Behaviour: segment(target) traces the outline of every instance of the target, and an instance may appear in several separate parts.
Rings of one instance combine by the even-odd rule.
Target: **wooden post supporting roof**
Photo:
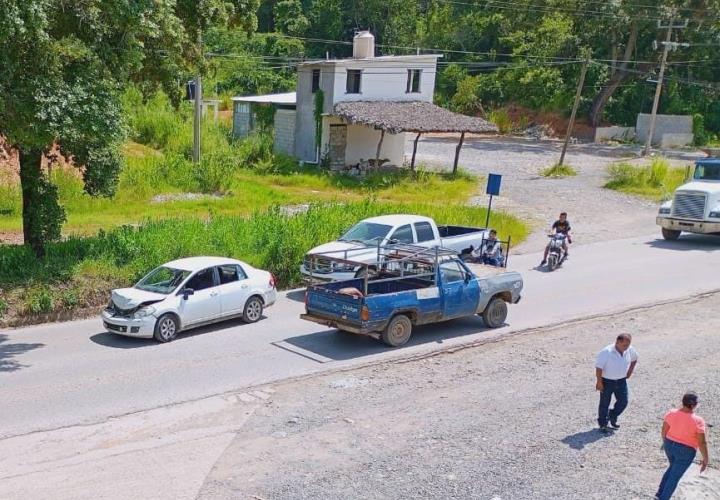
[[[460,138],[458,145],[456,148],[455,156],[453,166],[453,172],[452,170],[453,175],[455,175],[457,171],[460,152],[461,149],[464,141],[465,133],[466,132],[462,132]]]
[[[421,136],[421,133],[418,133],[414,141],[411,162],[410,167],[411,171],[414,171],[416,157],[416,153],[418,142]]]
[[[381,133],[376,153],[375,169],[379,168],[379,159],[383,142],[385,133],[385,129],[381,129]]]

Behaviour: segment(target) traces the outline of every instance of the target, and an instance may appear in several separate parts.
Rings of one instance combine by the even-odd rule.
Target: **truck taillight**
[[[275,276],[271,273],[270,274],[269,286],[272,288],[275,288],[276,286],[276,280]]]
[[[360,319],[363,321],[368,321],[370,316],[368,307],[365,305],[361,307],[360,315]]]

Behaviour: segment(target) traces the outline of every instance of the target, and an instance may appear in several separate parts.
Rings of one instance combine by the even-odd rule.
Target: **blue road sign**
[[[486,193],[490,195],[495,195],[495,196],[499,195],[502,177],[502,175],[498,174],[489,174],[488,176]]]

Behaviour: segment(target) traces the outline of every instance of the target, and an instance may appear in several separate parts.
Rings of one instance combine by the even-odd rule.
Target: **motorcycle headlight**
[[[156,309],[154,307],[150,306],[145,306],[137,309],[133,315],[133,319],[138,319],[146,317],[151,315],[155,313]]]

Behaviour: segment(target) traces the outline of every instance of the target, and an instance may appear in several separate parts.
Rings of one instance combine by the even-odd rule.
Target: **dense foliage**
[[[416,48],[437,49],[443,53],[437,76],[437,102],[466,113],[486,112],[512,102],[536,109],[565,112],[571,107],[583,49],[588,49],[593,60],[588,72],[581,111],[593,123],[634,124],[638,112],[650,112],[654,89],[653,75],[658,69],[661,50],[653,49],[653,40],[664,41],[665,30],[658,27],[658,20],[666,25],[674,14],[677,23],[688,19],[687,28],[674,30],[673,40],[691,44],[670,53],[667,80],[660,106],[660,113],[703,115],[705,131],[720,133],[720,2],[716,0],[665,0],[657,3],[634,0],[515,0],[505,1],[471,0],[262,0],[258,15],[259,39],[269,37],[277,43],[292,44],[292,53],[275,50],[268,52],[233,46],[249,56],[286,56],[284,66],[279,59],[256,59],[254,67],[245,66],[242,78],[251,84],[223,79],[235,93],[252,93],[259,89],[288,90],[293,86],[290,76],[294,57],[346,57],[351,54],[350,41],[356,29],[369,29],[375,34],[380,54],[414,53]],[[266,85],[258,84],[251,76],[282,66]],[[222,43],[218,50],[230,50],[230,46]],[[222,62],[223,67],[232,67],[232,63]]]

